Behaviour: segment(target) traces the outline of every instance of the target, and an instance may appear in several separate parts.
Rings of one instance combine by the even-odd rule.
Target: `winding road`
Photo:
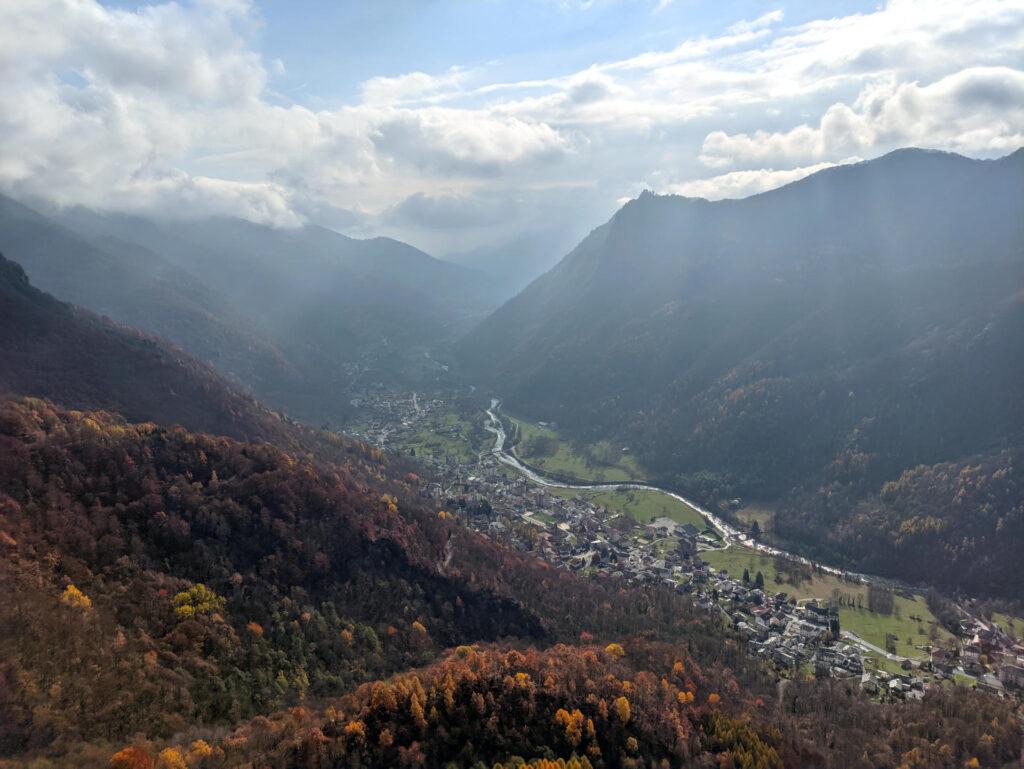
[[[742,533],[721,518],[692,501],[673,491],[640,481],[629,481],[613,483],[567,483],[546,477],[522,462],[516,454],[514,448],[510,451],[505,448],[507,436],[498,414],[501,403],[500,399],[492,398],[490,407],[486,412],[488,418],[484,428],[496,436],[491,452],[497,461],[515,470],[537,485],[556,488],[587,490],[644,489],[660,493],[682,502],[699,512],[720,535],[726,547],[737,544],[771,556],[780,556],[845,579],[850,579],[866,584],[871,580],[865,575],[846,571],[761,543]]]
[[[759,551],[768,555],[779,556],[807,565],[815,569],[846,579],[868,584],[873,580],[868,575],[845,571],[756,541],[701,506],[677,493],[645,482],[633,481],[613,483],[567,483],[546,477],[521,461],[512,447],[511,452],[505,448],[507,436],[498,414],[501,400],[493,397],[490,408],[486,411],[487,419],[484,427],[496,437],[491,453],[497,461],[513,469],[537,485],[556,488],[587,490],[643,489],[658,492],[684,503],[699,512],[721,536],[726,547],[735,544]],[[841,635],[845,640],[858,646],[864,651],[877,654],[895,662],[903,662],[906,657],[890,653],[850,631],[844,630]],[[967,611],[961,609],[966,615],[971,616]]]

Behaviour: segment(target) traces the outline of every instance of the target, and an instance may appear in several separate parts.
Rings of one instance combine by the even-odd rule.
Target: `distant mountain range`
[[[485,273],[493,279],[502,301],[512,298],[534,280],[556,265],[566,250],[572,246],[576,238],[568,228],[562,231],[531,233],[494,245],[483,246],[444,256],[445,260]]]
[[[876,496],[911,467],[988,459],[991,473],[1006,465],[999,452],[1024,447],[1024,149],[999,160],[980,161],[946,153],[905,149],[871,161],[824,171],[779,189],[742,200],[710,201],[644,193],[592,233],[557,266],[489,317],[460,343],[461,361],[521,413],[556,422],[573,438],[588,441],[612,436],[631,448],[653,473],[711,501],[738,495],[779,502],[776,531],[816,549],[880,571],[923,579],[919,558],[933,557],[936,545],[964,539],[961,519],[942,522],[946,534],[922,543],[905,531],[903,546],[920,545],[914,558],[895,559],[893,549],[852,545],[851,515],[858,502]],[[1014,542],[1024,542],[1021,494],[1010,490],[1000,496],[999,513],[974,518],[974,544],[930,567],[948,587],[1024,586],[1021,580],[998,569],[949,570],[949,562],[989,563],[983,539],[1000,551],[995,527],[1013,522]],[[826,517],[816,491],[824,488],[848,502]],[[897,530],[910,514],[902,512],[886,523]]]
[[[280,438],[283,430],[281,419],[223,381],[213,370],[173,345],[60,301],[33,287],[19,265],[0,255],[0,394],[25,395],[49,399],[76,410],[112,410],[132,420],[177,424],[193,430],[252,440]]]
[[[38,211],[0,196],[0,251],[23,266],[34,284],[58,297],[173,341],[274,406],[314,423],[345,418],[351,388],[377,382],[429,382],[445,375],[441,366],[422,353],[462,332],[496,306],[500,298],[492,280],[478,272],[432,258],[411,246],[390,239],[356,240],[316,226],[283,231],[229,218],[164,224],[131,216],[106,215],[80,209]]]

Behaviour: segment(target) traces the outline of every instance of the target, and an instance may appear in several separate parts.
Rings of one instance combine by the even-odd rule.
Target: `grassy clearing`
[[[891,674],[901,674],[907,672],[902,670],[901,663],[891,660],[880,655],[864,654],[864,660],[865,668],[870,669],[884,671]]]
[[[533,511],[530,516],[535,519],[543,522],[549,525],[553,525],[555,522],[555,518],[549,514],[543,511]]]
[[[735,516],[741,521],[749,527],[756,521],[762,531],[769,531],[773,515],[773,511],[769,508],[758,505],[749,505],[736,511]]]
[[[583,456],[575,451],[568,442],[560,439],[557,433],[549,428],[515,417],[509,417],[518,427],[520,438],[517,451],[524,460],[546,472],[570,477],[583,481],[614,482],[644,478],[643,473],[632,456],[617,454],[606,441],[589,448],[589,456]],[[557,442],[557,449],[551,455],[531,455],[526,447],[528,442],[537,437],[550,439]],[[606,461],[599,461],[595,457],[607,457]]]
[[[951,638],[949,633],[935,624],[935,619],[927,609],[924,600],[918,597],[911,599],[896,597],[894,613],[888,616],[872,612],[865,608],[840,608],[840,623],[843,628],[852,631],[874,645],[885,648],[886,634],[891,633],[896,636],[895,649],[897,655],[915,658],[924,658],[926,653],[915,647],[934,643],[930,638],[930,630],[936,627],[938,643]]]
[[[800,595],[792,585],[776,583],[777,572],[775,565],[774,558],[767,556],[750,549],[735,545],[723,550],[708,551],[701,553],[701,557],[716,569],[721,570],[727,570],[731,576],[740,577],[746,568],[752,579],[759,570],[764,576],[766,589],[772,592],[786,592],[791,595],[796,594],[798,598],[812,597]],[[805,589],[811,584],[805,582],[801,587]]]
[[[964,675],[954,671],[953,678],[954,685],[970,688],[974,687],[978,682],[972,677]]]
[[[682,524],[690,523],[702,530],[706,525],[704,518],[695,509],[680,501],[656,491],[637,489],[594,492],[589,494],[589,499],[594,503],[629,515],[638,522],[645,524],[664,516]]]
[[[667,517],[681,524],[691,523],[699,529],[704,529],[708,524],[698,511],[686,504],[657,491],[644,489],[631,489],[604,491],[586,491],[554,488],[549,490],[553,495],[565,498],[581,497],[595,505],[605,507],[610,511],[628,515],[642,525],[661,517]]]
[[[891,633],[896,636],[896,653],[901,656],[921,658],[926,655],[914,646],[934,643],[930,638],[932,627],[936,629],[938,643],[948,639],[952,636],[938,624],[921,597],[907,598],[895,596],[893,614],[887,615],[847,606],[840,607],[840,624],[843,629],[851,631],[880,648],[885,648],[886,634]],[[775,581],[778,574],[774,558],[747,548],[734,546],[722,551],[708,551],[701,554],[704,559],[717,569],[725,569],[734,577],[741,576],[745,568],[753,579],[759,570],[764,576],[766,589],[770,592],[783,591],[799,600],[813,598],[823,601],[831,600],[837,590],[849,601],[859,597],[866,608],[868,588],[860,584],[845,581],[832,575],[814,573],[809,581],[804,581],[797,585]]]
[[[404,451],[415,450],[417,456],[441,459],[450,454],[463,463],[475,460],[482,447],[474,444],[474,433],[478,432],[475,422],[453,411],[448,411],[431,415],[428,421],[416,430],[395,435],[392,440],[393,445]]]

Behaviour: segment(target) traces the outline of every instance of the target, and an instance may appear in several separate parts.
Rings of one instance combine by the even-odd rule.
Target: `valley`
[[[658,583],[696,599],[697,605],[739,630],[753,653],[762,656],[782,674],[850,678],[871,695],[889,700],[918,698],[932,684],[977,686],[1003,693],[999,664],[979,666],[971,651],[986,648],[992,659],[1013,658],[1019,638],[1007,616],[987,619],[964,612],[954,632],[941,625],[919,591],[892,580],[845,571],[766,544],[673,491],[624,478],[621,482],[571,482],[545,474],[545,468],[522,461],[516,445],[509,448],[508,424],[519,437],[554,436],[553,428],[503,416],[498,399],[492,399],[483,423],[492,443],[466,424],[477,398],[438,393],[429,398],[395,394],[378,403],[375,425],[381,447],[402,454],[426,445],[436,450],[416,453],[437,479],[421,486],[421,494],[465,521],[469,527],[537,555],[556,566],[594,577],[607,576],[638,584]]]
[[[248,0],[2,0],[0,25],[0,769],[1024,769],[1024,0],[848,0],[831,4],[724,0],[335,2]]]

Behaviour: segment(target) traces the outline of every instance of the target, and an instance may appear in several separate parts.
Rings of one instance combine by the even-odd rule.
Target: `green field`
[[[543,522],[549,525],[555,525],[555,518],[549,514],[543,511],[533,511],[530,516],[535,519]]]
[[[931,628],[935,626],[939,643],[949,639],[951,635],[937,623],[921,597],[916,596],[912,599],[896,596],[894,602],[894,612],[889,616],[854,607],[840,607],[840,623],[842,628],[855,633],[865,640],[884,649],[886,633],[896,634],[896,653],[901,656],[922,658],[925,654],[913,646],[933,643],[930,639]],[[717,569],[726,569],[732,577],[740,577],[746,568],[753,579],[758,570],[764,575],[766,589],[770,592],[786,592],[799,600],[813,598],[827,602],[837,590],[845,596],[860,597],[866,607],[868,587],[860,584],[848,582],[832,575],[814,573],[810,581],[804,581],[797,586],[786,583],[776,583],[775,559],[747,548],[733,546],[725,550],[702,552],[701,557]]]
[[[915,658],[922,658],[926,656],[917,646],[932,643],[929,637],[935,619],[928,610],[922,598],[907,599],[899,596],[895,599],[896,606],[892,615],[885,615],[872,612],[866,609],[848,608],[840,608],[840,623],[842,628],[853,632],[874,645],[884,648],[886,633],[896,634],[895,650],[897,655]],[[934,625],[937,630],[937,638],[940,643],[951,638],[950,634],[938,625]],[[910,617],[920,617],[920,622]],[[925,632],[920,634],[919,629]]]
[[[517,445],[517,452],[524,461],[546,472],[569,477],[583,481],[614,482],[644,478],[644,474],[630,455],[617,454],[606,441],[588,449],[589,457],[577,453],[567,441],[561,440],[555,431],[519,418],[509,416],[518,428],[520,440]],[[531,456],[525,448],[528,441],[537,436],[557,440],[557,449],[552,455]],[[595,457],[606,457],[604,462]]]
[[[638,489],[583,492],[582,496],[592,503],[630,516],[639,523],[646,524],[660,517],[666,517],[682,524],[691,523],[699,529],[704,529],[707,524],[702,516],[693,508],[680,501],[654,490]]]
[[[415,450],[417,457],[431,456],[438,459],[442,458],[447,454],[453,455],[460,462],[466,463],[474,460],[484,447],[474,440],[474,434],[479,432],[476,422],[454,412],[450,411],[431,415],[426,424],[422,425],[415,431],[395,435],[392,440],[392,444],[403,451]]]
[[[867,653],[863,655],[864,664],[866,668],[883,671],[892,674],[901,674],[906,672],[902,670],[901,663],[894,661],[880,655]]]

